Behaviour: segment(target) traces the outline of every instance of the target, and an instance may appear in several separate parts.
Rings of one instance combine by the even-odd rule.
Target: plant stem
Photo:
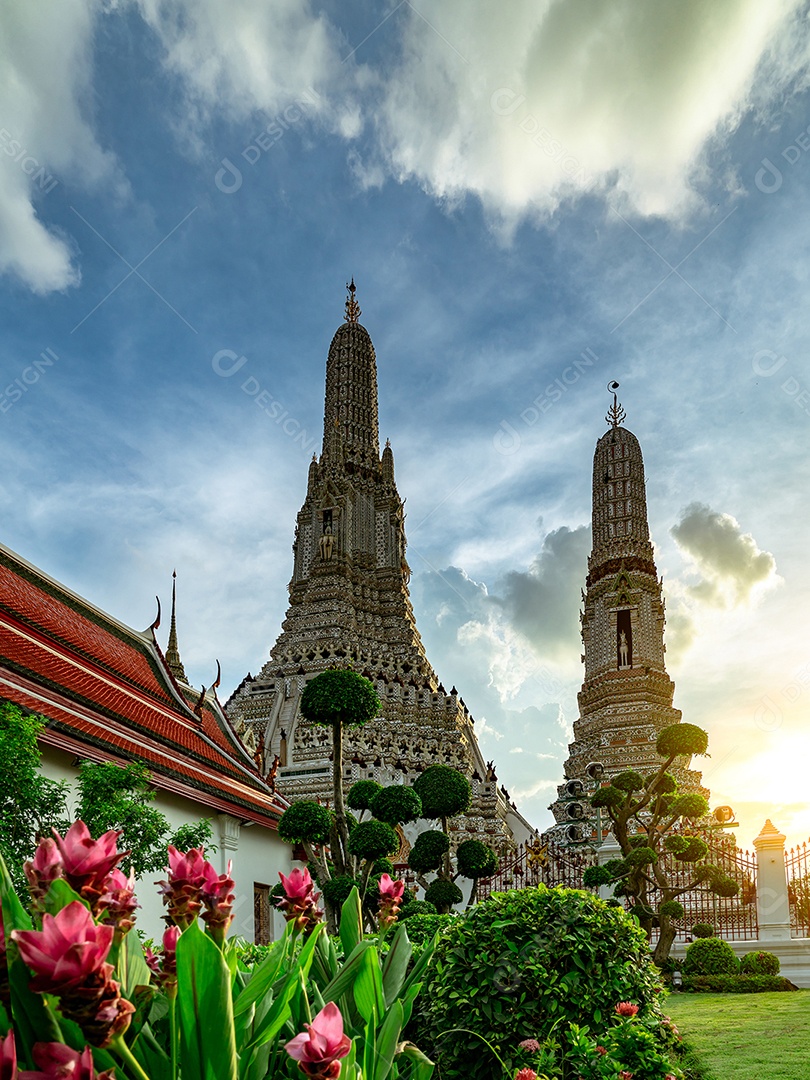
[[[110,1043],[110,1050],[117,1054],[124,1064],[127,1071],[138,1080],[151,1080],[145,1072],[126,1044],[122,1035],[119,1036]]]
[[[170,1028],[170,1047],[171,1069],[171,1080],[177,1080],[178,1074],[179,1044],[179,1031],[177,1022],[176,1007],[176,987],[174,993],[168,995]]]

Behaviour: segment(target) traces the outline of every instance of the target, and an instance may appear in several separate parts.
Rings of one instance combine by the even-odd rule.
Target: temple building
[[[353,280],[346,301],[345,320],[333,337],[327,357],[323,446],[309,466],[306,496],[296,522],[288,609],[281,633],[257,677],[247,675],[226,705],[245,744],[255,753],[265,775],[272,773],[286,799],[332,799],[330,730],[304,721],[298,708],[305,681],[328,668],[350,665],[372,681],[382,702],[381,717],[363,727],[347,730],[344,751],[346,784],[369,777],[383,783],[409,783],[428,765],[442,762],[463,771],[473,783],[473,805],[468,815],[455,823],[457,839],[472,835],[503,851],[533,831],[498,785],[492,764],[484,761],[474,731],[473,720],[455,688],[447,692],[427,659],[410,602],[404,507],[396,486],[393,450],[388,442],[380,452],[376,357],[369,333],[359,321],[360,312]],[[409,844],[403,833],[403,859]]]
[[[579,717],[574,724],[574,737],[565,766],[565,780],[586,779],[589,763],[601,763],[606,778],[628,768],[647,774],[661,765],[655,746],[659,731],[681,720],[681,712],[673,707],[674,685],[665,668],[665,606],[648,528],[644,466],[638,438],[623,426],[626,415],[615,394],[606,419],[610,428],[596,443],[593,466],[592,545],[580,618],[585,672],[582,687],[578,695]],[[558,788],[558,799],[550,808],[560,829],[569,827],[579,816],[564,784]],[[701,774],[688,768],[673,769],[682,788],[709,794],[701,785]]]

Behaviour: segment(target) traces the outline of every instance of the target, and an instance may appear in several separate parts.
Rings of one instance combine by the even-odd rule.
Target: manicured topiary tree
[[[344,669],[330,669],[316,676],[307,682],[301,695],[300,712],[307,721],[331,727],[332,732],[333,754],[333,793],[336,822],[336,841],[332,846],[331,856],[338,873],[343,874],[350,870],[349,839],[343,790],[343,725],[363,725],[379,714],[380,701],[371,682],[353,671]]]
[[[403,824],[413,821],[423,816],[421,797],[412,787],[405,785],[391,785],[381,789],[373,799],[370,808],[374,818],[392,825]]]
[[[615,1024],[619,1002],[638,1009],[638,1026],[655,1030],[660,1014],[658,972],[651,962],[646,936],[632,917],[585,891],[540,886],[495,894],[460,917],[444,917],[444,926],[417,1005],[417,1041],[438,1064],[442,1076],[479,1080],[513,1074],[518,1062],[518,1044],[528,1036],[542,1043],[550,1034],[561,1044],[559,1056],[568,1063],[574,1052],[572,1024],[585,1026],[600,1044]],[[641,1071],[622,1062],[612,1076],[631,1071],[640,1080],[662,1079],[669,1072],[663,1051],[656,1053],[654,1039],[648,1067]],[[496,1047],[509,1070],[505,1075],[489,1046]],[[573,1078],[586,1070],[579,1068],[570,1072]]]
[[[685,975],[703,975],[736,974],[740,971],[740,962],[728,942],[718,938],[705,938],[693,942],[687,946],[686,954],[682,965],[682,969]]]
[[[676,778],[668,771],[679,758],[706,754],[708,739],[706,732],[694,725],[681,723],[664,728],[657,737],[656,748],[662,760],[658,770],[646,777],[633,770],[623,771],[597,790],[591,798],[591,805],[605,810],[623,857],[585,870],[584,882],[587,887],[613,883],[615,895],[624,896],[650,938],[656,921],[660,928],[654,958],[659,965],[667,959],[676,934],[676,921],[684,917],[685,911],[678,898],[685,893],[707,892],[726,897],[735,896],[740,887],[719,868],[707,862],[708,844],[697,832],[695,823],[709,814],[705,796],[693,792],[679,793]],[[686,884],[676,885],[663,857],[665,853],[681,864],[692,866],[692,872]],[[660,900],[655,908],[650,905],[649,892],[654,886],[660,891]],[[696,829],[694,834],[682,832],[691,826]]]
[[[371,804],[374,798],[384,788],[376,781],[369,779],[357,781],[349,790],[346,801],[349,808],[362,812],[371,810]]]

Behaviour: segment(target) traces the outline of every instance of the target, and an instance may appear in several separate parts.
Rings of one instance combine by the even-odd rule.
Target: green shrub
[[[447,913],[453,906],[462,902],[463,896],[461,889],[453,882],[442,879],[437,879],[430,884],[425,893],[425,901],[434,905],[438,913]]]
[[[466,840],[459,845],[456,852],[456,862],[458,873],[464,877],[477,880],[482,877],[490,877],[497,871],[498,865],[497,857],[492,849],[481,841],[473,840]]]
[[[406,923],[408,936],[413,945],[423,945],[430,941],[436,933],[458,921],[462,917],[454,913],[442,914],[426,913],[410,915]]]
[[[422,803],[420,797],[413,788],[407,785],[390,785],[377,793],[372,800],[370,809],[374,817],[379,820],[393,825],[398,824],[404,824],[415,820],[422,816]]]
[[[360,887],[361,883],[349,875],[341,875],[329,880],[325,880],[322,884],[322,890],[324,898],[334,905],[339,910],[351,892],[352,888],[356,885]]]
[[[426,873],[437,870],[441,867],[444,855],[450,849],[450,840],[446,833],[436,830],[428,830],[419,834],[408,856],[408,865],[418,874]]]
[[[772,953],[765,951],[755,951],[745,954],[741,959],[740,971],[742,975],[760,975],[777,976],[780,971],[780,959]]]
[[[441,1076],[488,1080],[501,1072],[482,1039],[490,1041],[509,1065],[518,1043],[529,1035],[541,1042],[553,1032],[566,1048],[570,1023],[586,1025],[592,1033],[610,1027],[618,1001],[638,1003],[642,1016],[658,1017],[659,975],[650,958],[646,934],[623,911],[584,891],[540,887],[495,894],[452,922],[442,933],[419,1000],[419,1043],[438,1063]],[[479,1037],[460,1032],[441,1038],[451,1028],[472,1029]]]
[[[284,812],[279,820],[278,830],[280,838],[289,843],[301,843],[305,841],[316,844],[328,842],[334,817],[330,810],[314,801],[303,800],[294,803]]]
[[[413,900],[402,907],[403,909],[399,917],[401,921],[406,918],[410,919],[417,916],[430,915],[436,915],[437,913],[435,905],[426,901]],[[406,895],[410,894],[406,891]]]
[[[398,851],[400,844],[399,838],[391,825],[380,821],[372,820],[357,824],[351,834],[349,840],[349,853],[364,859],[376,860],[391,855]]]
[[[382,785],[373,780],[368,779],[358,781],[349,789],[346,800],[347,805],[352,809],[360,811],[370,810],[373,799],[382,789]]]
[[[454,768],[444,765],[432,765],[425,770],[415,779],[413,787],[422,801],[422,815],[428,819],[440,819],[454,816],[465,812],[470,806],[472,791],[471,784],[464,775]]]
[[[739,970],[739,962],[731,946],[724,940],[717,938],[704,938],[693,942],[688,946],[682,968],[685,975],[736,975]]]
[[[368,679],[351,670],[328,669],[307,682],[301,695],[300,710],[303,717],[311,722],[327,725],[339,724],[361,725],[376,717],[380,708],[380,702],[373,685]]]
[[[683,981],[683,989],[690,992],[721,993],[751,993],[789,991],[796,989],[787,978],[771,975],[742,975],[718,974],[716,975],[694,975],[685,977]]]
[[[713,924],[703,923],[695,923],[691,929],[692,937],[698,939],[711,938],[715,936],[715,930]]]

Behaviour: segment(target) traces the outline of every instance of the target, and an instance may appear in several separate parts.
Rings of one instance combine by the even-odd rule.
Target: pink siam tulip
[[[301,1072],[312,1080],[335,1080],[340,1074],[341,1069],[340,1060],[348,1054],[351,1048],[351,1040],[344,1033],[342,1016],[337,1006],[331,1001],[314,1019],[312,1024],[305,1024],[306,1031],[296,1036],[285,1045],[286,1052],[298,1063],[298,1067]]]
[[[405,884],[403,880],[393,881],[388,873],[383,873],[380,878],[379,887],[379,913],[378,920],[380,932],[386,930],[397,921],[400,909],[400,905],[405,889]]]
[[[17,1080],[18,1076],[17,1067],[16,1049],[13,1030],[10,1030],[0,1043],[0,1080]]]
[[[206,882],[206,868],[210,867],[209,874],[213,869],[207,862],[202,849],[192,849],[187,853],[181,853],[172,845],[168,846],[169,866],[167,870],[168,880],[158,882],[163,900],[168,909],[168,914],[164,917],[169,924],[174,923],[184,929],[192,922],[202,908],[203,903],[201,894]]]
[[[18,1074],[20,1080],[115,1080],[114,1070],[107,1070],[102,1073],[95,1073],[91,1049],[88,1045],[80,1052],[58,1043],[36,1043],[33,1049],[34,1062],[42,1071],[23,1071]],[[2,1080],[6,1080],[5,1073]]]
[[[122,832],[114,830],[107,831],[97,840],[93,840],[85,823],[79,819],[70,828],[63,839],[54,828],[53,834],[61,856],[64,876],[72,888],[93,905],[105,890],[105,883],[112,870],[129,852],[117,852],[117,840]]]
[[[284,913],[287,922],[293,921],[298,929],[308,934],[321,919],[324,912],[316,906],[321,894],[314,892],[314,885],[308,870],[296,868],[291,871],[289,877],[279,872],[285,896],[276,898],[275,903]]]
[[[220,944],[224,942],[227,931],[233,919],[232,907],[235,896],[234,891],[235,883],[231,876],[232,863],[229,859],[226,873],[218,875],[210,863],[205,864],[205,879],[201,891],[201,897],[205,910],[202,917],[212,938]]]
[[[40,840],[33,859],[23,862],[23,869],[27,880],[29,893],[33,903],[36,907],[40,906],[53,881],[63,876],[63,869],[62,858],[56,841],[49,837]]]
[[[34,973],[30,988],[36,992],[54,994],[60,998],[60,1009],[65,1016],[77,1022],[90,1042],[99,1047],[105,1046],[129,1026],[133,1006],[120,996],[120,985],[112,979],[113,966],[105,961],[113,941],[114,929],[111,925],[96,925],[91,914],[82,903],[74,900],[55,915],[44,914],[42,931],[13,931],[12,936],[23,960]]]
[[[148,947],[145,953],[145,959],[152,973],[171,998],[176,994],[177,984],[177,976],[176,953],[177,941],[181,933],[178,926],[169,926],[163,934],[163,948],[161,954],[156,954]]]
[[[135,921],[135,909],[140,906],[135,897],[135,876],[133,870],[128,879],[120,869],[114,869],[106,879],[105,890],[99,898],[95,907],[97,915],[102,922],[112,924],[116,933],[116,941],[120,939],[133,928]]]

